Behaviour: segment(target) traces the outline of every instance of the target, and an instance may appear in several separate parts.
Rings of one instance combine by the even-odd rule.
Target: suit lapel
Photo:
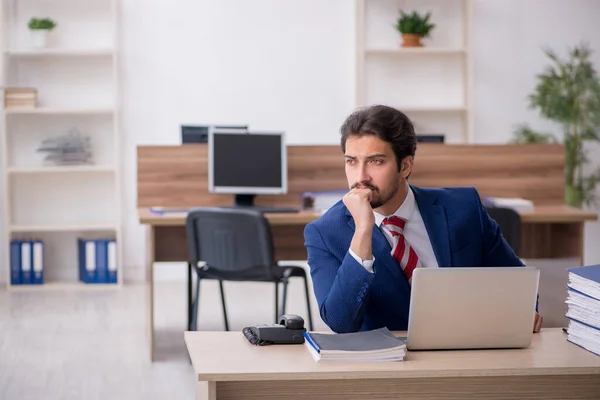
[[[437,204],[437,196],[426,190],[415,187],[411,185],[419,211],[422,217],[438,263],[439,267],[449,267],[451,262],[450,251],[449,234],[445,209],[441,204]]]
[[[373,231],[372,252],[378,263],[381,262],[397,280],[404,283],[404,285],[408,290],[408,282],[402,273],[398,264],[393,258],[391,254],[391,246],[378,226],[374,226]],[[349,211],[346,208],[346,214],[348,219],[348,223],[354,233],[355,227],[354,221]]]

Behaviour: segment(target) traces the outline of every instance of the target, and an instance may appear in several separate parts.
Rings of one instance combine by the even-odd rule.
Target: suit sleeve
[[[520,259],[514,252],[502,235],[499,225],[489,216],[478,194],[477,199],[481,223],[483,239],[483,266],[496,266],[500,267],[513,266],[525,266]]]
[[[317,226],[310,224],[305,227],[305,243],[315,295],[317,300],[321,317],[326,324],[336,333],[356,332],[360,330],[371,284],[375,275],[367,270],[347,251],[342,261],[335,257],[327,247]]]

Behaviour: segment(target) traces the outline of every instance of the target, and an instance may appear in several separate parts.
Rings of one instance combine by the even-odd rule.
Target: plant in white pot
[[[35,18],[31,18],[28,24],[32,37],[32,42],[33,46],[39,48],[43,48],[47,46],[49,32],[53,30],[57,26],[56,22],[49,18],[37,18],[33,17]]]

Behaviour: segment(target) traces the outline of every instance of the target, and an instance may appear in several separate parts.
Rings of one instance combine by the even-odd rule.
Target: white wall
[[[124,154],[124,255],[126,280],[141,280],[145,278],[145,234],[136,217],[136,146],[142,144],[178,144],[180,123],[245,123],[256,129],[281,129],[286,131],[291,144],[337,144],[339,126],[354,104],[354,56],[355,20],[354,0],[252,0],[185,1],[151,0],[123,0],[121,21],[122,119]],[[596,20],[600,12],[600,0],[475,0],[474,27],[474,82],[475,140],[481,143],[504,143],[510,139],[515,124],[526,121],[543,128],[552,128],[526,107],[526,97],[534,87],[536,75],[547,63],[540,46],[548,44],[562,53],[567,47],[585,38],[596,51],[594,61],[600,71],[600,27]],[[586,263],[600,263],[600,248],[592,246],[600,239],[600,222],[586,227]],[[600,147],[594,147],[591,157],[600,160]]]
[[[252,129],[286,130],[288,144],[329,144],[338,142],[336,133],[344,117],[352,110],[354,102],[354,8],[351,0],[280,0],[158,1],[145,1],[143,7],[138,0],[123,0],[122,78],[123,82],[123,132],[125,136],[125,213],[125,279],[139,279],[144,277],[144,230],[139,226],[136,216],[136,158],[135,147],[139,144],[177,144],[180,140],[179,124],[206,123],[249,124]]]

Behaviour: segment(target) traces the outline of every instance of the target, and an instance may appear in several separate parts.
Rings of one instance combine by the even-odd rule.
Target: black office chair
[[[194,268],[198,278],[192,312],[190,329],[197,330],[200,283],[202,279],[219,279],[225,327],[227,331],[229,328],[222,281],[242,281],[271,282],[275,283],[275,322],[285,313],[288,281],[292,277],[300,277],[304,279],[304,283],[309,329],[313,329],[308,283],[305,269],[299,266],[279,266],[275,260],[271,229],[267,220],[259,211],[233,208],[195,208],[189,212],[186,222],[187,239],[190,261]],[[283,290],[281,310],[279,310],[279,283],[283,283]]]
[[[522,224],[520,216],[517,212],[512,209],[497,207],[487,207],[486,209],[491,218],[497,222],[505,239],[518,257],[519,257],[521,240],[521,226]]]

